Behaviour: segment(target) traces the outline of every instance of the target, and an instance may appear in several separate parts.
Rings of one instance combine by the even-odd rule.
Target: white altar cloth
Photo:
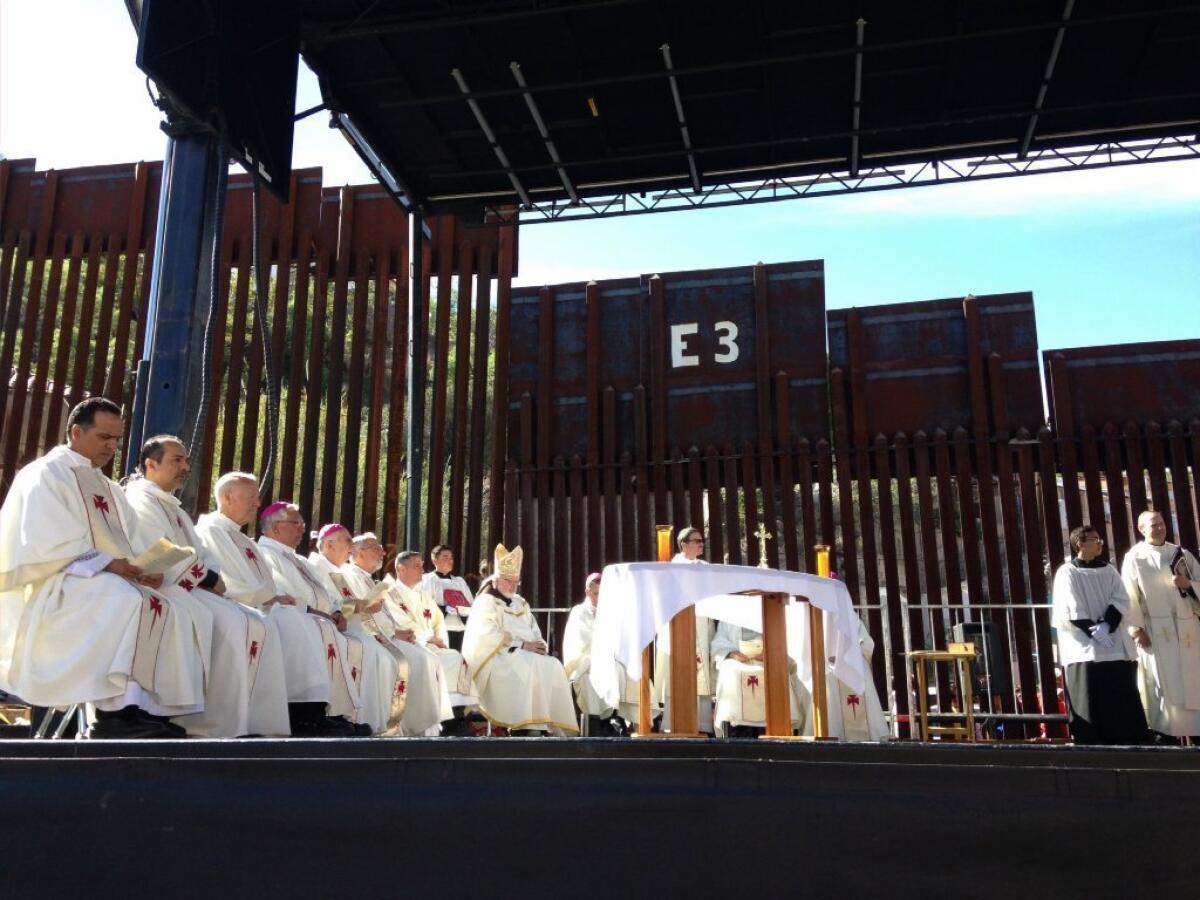
[[[788,594],[791,598],[785,609],[788,653],[797,663],[799,677],[811,691],[812,682],[807,605],[793,599],[801,595],[824,612],[827,670],[856,692],[864,691],[866,675],[859,643],[858,618],[845,585],[838,580],[794,572],[733,565],[686,566],[669,563],[639,562],[608,565],[604,567],[592,641],[591,682],[599,695],[614,706],[621,694],[616,662],[623,664],[630,679],[641,678],[641,651],[652,642],[657,632],[682,610],[695,604],[697,614],[762,631],[761,597],[735,595],[739,592],[750,590]]]

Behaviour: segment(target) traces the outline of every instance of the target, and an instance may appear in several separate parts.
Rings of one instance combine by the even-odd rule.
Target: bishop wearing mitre
[[[191,470],[186,445],[177,437],[161,435],[147,439],[139,451],[136,475],[124,485],[126,499],[137,514],[140,527],[148,537],[163,538],[175,545],[193,549],[194,559],[180,561],[167,578],[187,587],[193,600],[202,604],[213,617],[213,641],[205,711],[180,721],[191,734],[210,737],[232,737],[249,734],[283,736],[290,734],[282,647],[277,626],[262,613],[224,596],[225,590],[217,563],[202,543],[187,512],[183,510],[174,492],[183,486]]]
[[[517,735],[576,734],[575,713],[568,679],[560,662],[551,656],[528,603],[518,592],[523,550],[517,546],[510,552],[500,543],[495,549],[492,575],[482,584],[468,619],[463,645],[463,651],[479,696],[481,710],[490,720]]]
[[[162,573],[150,573],[131,560],[150,549],[120,488],[100,471],[112,460],[124,430],[119,406],[96,396],[77,405],[67,417],[67,441],[18,471],[0,511],[0,688],[37,706],[60,707],[83,702],[95,705],[94,738],[156,738],[182,736],[186,731],[169,718],[202,711],[212,635],[212,617],[201,606],[186,602],[186,590],[166,584]]]

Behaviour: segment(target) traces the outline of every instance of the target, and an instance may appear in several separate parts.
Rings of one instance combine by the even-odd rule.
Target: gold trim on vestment
[[[533,725],[544,725],[558,728],[578,734],[579,729],[577,724],[565,724],[550,719],[540,720],[536,719],[518,723],[506,723],[488,714],[481,704],[480,711],[493,725],[497,725],[511,731],[515,729],[527,728]]]

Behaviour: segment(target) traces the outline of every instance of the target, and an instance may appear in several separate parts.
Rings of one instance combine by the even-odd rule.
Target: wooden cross
[[[765,525],[760,523],[757,531],[754,535],[758,538],[760,559],[759,568],[769,568],[766,559],[766,541],[773,539],[773,535],[766,532]]]

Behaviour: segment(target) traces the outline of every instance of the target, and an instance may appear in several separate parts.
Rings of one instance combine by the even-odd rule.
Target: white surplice
[[[148,538],[163,537],[177,546],[194,548],[198,559],[190,568],[186,561],[166,576],[177,584],[195,585],[190,594],[213,615],[213,637],[211,663],[204,712],[179,719],[190,734],[209,737],[232,737],[248,734],[279,736],[290,734],[283,655],[277,627],[261,612],[197,586],[210,570],[220,572],[219,566],[204,546],[178,499],[145,478],[136,478],[125,485],[125,496],[138,516],[140,528]]]
[[[361,653],[361,670],[358,677],[362,708],[357,719],[370,725],[373,733],[380,734],[389,729],[394,697],[399,678],[399,671],[396,659],[377,641],[360,626],[355,628],[350,620],[357,617],[347,617],[347,631],[345,635],[348,645],[355,644],[362,649],[353,652]],[[341,569],[319,553],[313,553],[309,559],[314,569],[324,577],[324,585],[331,598],[336,598],[337,605],[331,608],[339,609],[344,598],[339,595],[338,587],[329,579],[329,575],[342,575]]]
[[[875,645],[865,624],[859,617],[858,624],[859,648],[863,659],[864,689],[860,690],[853,688],[835,674],[827,680],[827,705],[829,713],[829,735],[845,740],[880,742],[889,740],[891,735],[872,675],[871,662]],[[811,736],[813,730],[811,717],[803,733]]]
[[[443,614],[429,593],[420,588],[412,589],[393,578],[390,593],[386,599],[387,607],[398,628],[413,631],[417,644],[437,657],[452,706],[477,706],[478,701],[467,665],[461,653],[449,647],[448,629]],[[444,644],[440,648],[432,643],[434,639]]]
[[[1150,636],[1151,646],[1147,649],[1138,648],[1140,688],[1149,728],[1173,736],[1200,736],[1200,622],[1193,607],[1174,584],[1170,566],[1178,545],[1167,543],[1157,546],[1141,540],[1128,551],[1122,563],[1121,576],[1131,601],[1128,619],[1120,624],[1130,630],[1142,626]],[[1200,578],[1200,565],[1189,551],[1183,550],[1191,579]],[[1200,594],[1200,581],[1192,580],[1192,589]]]
[[[764,727],[766,723],[765,672],[761,659],[762,649],[762,633],[721,620],[717,625],[711,645],[712,656],[716,663],[717,674],[714,704],[714,722],[738,726]],[[810,723],[811,695],[798,679],[795,665],[791,662],[789,670],[790,705],[792,728],[802,730]],[[759,661],[742,662],[729,656],[736,651]]]
[[[120,488],[81,455],[60,445],[17,472],[0,512],[0,688],[38,706],[64,706],[78,702],[93,702],[105,709],[118,709],[128,701],[155,715],[178,715],[202,710],[211,641],[212,616],[188,600],[186,591],[171,586],[150,590],[102,569],[114,558],[130,558],[148,547]]]
[[[336,608],[324,585],[324,579],[307,560],[295,553],[292,548],[262,534],[256,543],[260,553],[272,572],[276,593],[288,595],[294,599],[298,608],[305,613],[310,609],[329,614]],[[361,660],[354,666],[350,657],[351,650],[346,640],[331,620],[319,616],[306,615],[307,619],[318,626],[326,664],[330,698],[328,702],[329,715],[355,719],[361,705],[359,686]]]
[[[538,625],[525,599],[515,594],[506,599],[489,588],[477,595],[464,636],[463,651],[478,693],[481,710],[491,721],[508,729],[535,729],[557,734],[574,734],[578,732],[570,686],[561,662],[556,658],[523,649],[523,642],[544,641]]]
[[[405,701],[399,724],[400,734],[406,736],[435,736],[440,733],[440,723],[453,718],[453,711],[439,662],[433,655],[417,644],[403,640],[397,636],[399,629],[389,610],[390,591],[384,595],[385,609],[371,618],[375,629],[387,642],[383,645],[396,659],[404,661],[408,668],[408,677],[397,680],[396,690],[404,695]],[[351,562],[342,567],[350,586],[361,596],[367,595],[375,583],[371,575]]]
[[[219,511],[199,516],[195,530],[220,572],[226,588],[226,596],[260,611],[265,603],[280,592],[275,585],[273,572],[262,549],[241,530],[239,525]],[[282,647],[286,698],[289,703],[330,703],[330,673],[325,645],[320,625],[300,607],[274,603],[268,608],[267,617],[278,633]]]
[[[605,717],[617,715],[629,722],[637,722],[639,718],[639,683],[627,676],[622,665],[620,669],[621,692],[619,703],[614,705],[605,702],[596,691],[588,677],[591,667],[591,644],[595,621],[596,605],[586,598],[571,609],[565,628],[562,653],[565,671],[572,684],[579,709],[586,715]],[[655,696],[653,682],[651,688],[651,697]]]
[[[447,591],[458,591],[469,605],[473,600],[473,594],[465,579],[457,575],[444,576],[435,571],[430,571],[423,576],[420,589],[430,594],[437,606],[442,609],[445,619],[447,631],[465,631],[465,618],[469,617],[469,607],[463,607],[452,604],[448,605],[446,601]],[[463,609],[462,615],[456,610]]]

